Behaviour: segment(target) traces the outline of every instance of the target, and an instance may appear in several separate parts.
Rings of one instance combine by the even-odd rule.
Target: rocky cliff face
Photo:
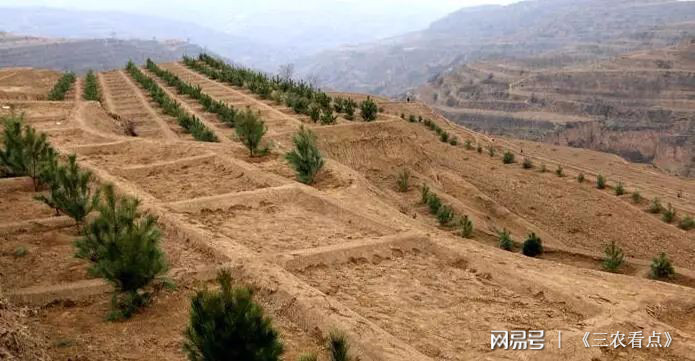
[[[614,153],[632,162],[645,163],[650,163],[672,174],[684,176],[695,176],[695,145],[692,141],[694,135],[687,136],[675,130],[660,131],[656,130],[614,130],[604,126],[597,122],[579,124],[565,128],[545,138],[545,141],[555,144],[586,148]]]

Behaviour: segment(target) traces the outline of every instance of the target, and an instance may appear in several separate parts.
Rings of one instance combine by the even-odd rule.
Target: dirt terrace
[[[124,73],[100,74],[102,87],[108,88],[104,107],[138,116],[140,128],[154,130],[137,138],[123,136],[98,104],[78,101],[62,110],[68,129],[54,129],[46,118],[54,107],[44,102],[25,104],[28,121],[45,132],[62,153],[76,152],[82,165],[93,170],[101,182],[113,182],[119,192],[142,198],[144,206],[158,217],[165,234],[163,243],[178,289],[159,291],[152,305],[129,321],[112,323],[102,320],[109,306],[108,286],[87,276],[84,264],[70,257],[69,240],[76,235],[71,223],[36,201],[25,179],[0,181],[0,201],[1,224],[0,283],[14,301],[34,307],[27,321],[45,340],[54,359],[126,360],[131,359],[185,360],[180,347],[187,319],[189,298],[197,288],[208,286],[217,268],[230,268],[235,280],[256,287],[258,298],[272,316],[288,349],[284,360],[294,360],[301,351],[322,350],[323,339],[333,327],[346,331],[360,360],[461,360],[465,359],[594,360],[690,360],[695,351],[692,287],[644,279],[645,265],[657,251],[668,250],[683,277],[690,277],[693,233],[682,232],[605,191],[575,183],[571,169],[565,178],[502,164],[500,159],[440,142],[435,135],[421,125],[398,121],[398,113],[416,110],[432,117],[431,109],[417,104],[382,103],[388,112],[376,123],[346,122],[324,127],[309,125],[318,133],[321,149],[329,159],[314,188],[297,183],[282,157],[290,134],[307,120],[243,90],[211,81],[176,63],[163,66],[201,87],[214,98],[260,111],[266,118],[276,148],[269,157],[250,159],[227,129],[190,99],[169,93],[229,140],[216,144],[204,144],[181,137],[169,137],[152,104]],[[669,350],[606,352],[581,346],[583,332],[616,329],[670,331],[676,340]],[[489,351],[489,331],[494,328],[563,331],[566,347],[536,353]],[[418,184],[427,183],[460,214],[469,214],[477,227],[472,239],[462,239],[451,228],[440,227],[419,203]],[[538,260],[495,248],[495,229],[509,228],[517,241],[532,230],[542,237],[550,252]],[[607,240],[616,239],[628,252],[631,272],[618,276],[600,271],[591,253],[599,253]],[[395,174],[405,166],[413,172],[413,189],[403,194],[395,191]],[[436,118],[452,134],[487,145],[492,140]],[[24,247],[27,254],[18,256],[17,248]],[[123,89],[134,92],[130,100]]]

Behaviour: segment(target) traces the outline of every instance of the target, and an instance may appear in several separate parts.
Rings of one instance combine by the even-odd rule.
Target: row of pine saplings
[[[62,74],[47,96],[48,100],[55,101],[63,101],[68,91],[71,89],[77,78],[75,74],[71,72],[67,72]],[[84,88],[83,97],[86,100],[100,101],[101,100],[98,88],[97,79],[93,71],[90,70],[86,75]]]
[[[444,204],[439,196],[431,190],[429,186],[423,184],[421,188],[421,201],[437,219],[440,225],[444,227],[454,226],[458,228],[458,234],[464,238],[471,238],[474,229],[473,224],[467,215],[460,217],[456,215],[452,207]],[[602,267],[608,272],[618,272],[625,263],[623,250],[613,241],[604,248],[604,257],[602,261]],[[671,278],[675,275],[675,271],[668,256],[663,252],[652,260],[650,276],[656,279],[664,279]],[[522,244],[521,249],[523,254],[530,257],[536,257],[542,255],[544,251],[542,240],[532,231]],[[513,251],[515,243],[507,229],[498,232],[499,242],[499,248],[508,251]],[[409,184],[411,176],[409,170],[401,170],[397,178],[397,187],[400,192],[408,192],[410,188]]]
[[[465,238],[470,238],[473,232],[473,224],[467,215],[458,218],[451,206],[443,204],[441,198],[431,190],[429,186],[423,184],[421,190],[421,201],[437,219],[440,225],[447,227],[454,225],[459,228],[459,234]],[[605,255],[602,265],[606,271],[617,272],[624,263],[623,251],[613,240],[604,250]],[[652,260],[650,276],[657,279],[669,278],[675,275],[674,269],[667,255],[663,252]],[[534,233],[530,233],[522,245],[522,253],[527,256],[534,257],[541,255],[543,251],[542,240]],[[656,197],[648,210],[651,213],[661,213],[665,222],[672,223],[676,211],[669,203],[668,209],[664,209]],[[397,187],[400,192],[408,192],[411,175],[408,170],[404,169],[399,172],[397,179]],[[515,243],[506,229],[498,233],[500,248],[509,251],[513,250]],[[679,227],[685,230],[694,229],[693,218],[688,216],[680,222]],[[508,151],[503,154],[503,164],[511,164],[515,162],[515,155]],[[597,181],[597,189],[606,189],[606,178],[598,174]],[[533,169],[533,164],[529,158],[524,158],[523,169]],[[624,186],[619,182],[615,189],[618,196],[625,194]],[[632,196],[633,201],[639,203],[642,199],[639,192],[634,192]],[[559,165],[555,172],[557,176],[564,177],[563,168]],[[465,147],[470,150],[474,149],[470,140],[465,140]],[[584,176],[581,172],[577,179],[581,184],[586,180]],[[494,156],[494,147],[490,146],[488,150],[490,157]],[[414,116],[410,115],[409,122],[424,122],[420,120],[413,120]],[[482,147],[478,144],[477,149],[478,153],[482,153]],[[540,171],[545,172],[545,165]]]
[[[130,75],[134,79],[148,92],[150,97],[160,106],[164,113],[175,118],[180,126],[197,140],[209,142],[217,142],[218,138],[200,119],[184,110],[182,106],[168,95],[153,79],[146,75],[131,61],[126,65],[126,70]]]
[[[457,145],[459,140],[454,136],[450,135],[434,122],[428,119],[423,119],[421,115],[417,117],[411,114],[407,119],[412,123],[421,123],[437,133],[442,142],[448,142],[452,145]],[[655,197],[647,211],[654,214],[660,214],[663,221],[670,224],[677,221],[677,212],[670,203],[665,208],[661,203],[659,199]],[[691,215],[686,215],[677,222],[678,227],[686,231],[695,229],[695,220]],[[511,164],[516,163],[515,154],[510,151],[504,151],[501,161],[505,164]],[[464,148],[468,150],[475,150],[479,153],[483,153],[483,148],[480,144],[475,147],[470,139],[464,140]],[[606,177],[600,174],[596,177],[596,187],[603,190],[608,187]],[[625,186],[622,182],[618,182],[614,189],[617,196],[622,196],[626,194]],[[643,199],[639,191],[635,191],[630,195],[635,204],[641,204]],[[522,163],[523,169],[533,169],[535,166],[530,158],[525,157]],[[559,177],[565,177],[564,169],[559,164],[554,172]],[[491,157],[495,157],[496,151],[493,145],[488,145],[487,152]],[[586,178],[583,173],[579,173],[576,180],[580,183],[584,183]],[[546,164],[542,164],[539,170],[543,173],[547,172]],[[405,119],[405,115],[402,113],[400,118]]]
[[[77,164],[75,155],[71,155],[64,162],[47,141],[45,134],[40,134],[17,117],[3,118],[2,148],[0,152],[0,168],[2,177],[31,176],[35,190],[42,193],[36,198],[56,210],[57,215],[63,214],[75,220],[80,235],[75,242],[75,256],[91,263],[88,271],[91,275],[103,278],[115,287],[111,309],[107,317],[113,321],[129,318],[151,302],[153,290],[175,286],[164,275],[169,266],[160,245],[161,233],[155,217],[139,209],[139,199],[117,195],[112,185],[98,186],[91,172],[81,169]],[[280,360],[284,348],[280,336],[259,304],[254,301],[252,289],[242,286],[233,286],[229,271],[221,271],[218,275],[219,290],[202,289],[191,298],[190,320],[185,332],[184,350],[190,360],[220,361],[229,359],[256,361]],[[332,361],[350,360],[347,340],[343,333],[334,330],[328,337],[327,346]],[[316,353],[301,355],[300,361],[318,360]]]
[[[263,99],[270,99],[279,104],[283,104],[291,108],[295,113],[307,115],[315,123],[326,125],[336,124],[337,117],[334,113],[342,113],[347,120],[354,120],[355,109],[360,108],[360,115],[364,121],[371,121],[376,120],[379,109],[375,101],[370,97],[358,104],[350,98],[346,99],[341,97],[332,98],[322,91],[313,87],[305,82],[282,78],[278,76],[271,77],[263,73],[240,67],[230,65],[201,53],[197,60],[187,57],[183,57],[183,65],[212,79],[247,89]]]
[[[417,116],[410,114],[407,119],[411,123],[418,123],[422,124],[437,134],[441,142],[449,144],[455,146],[459,144],[458,138],[455,136],[447,132],[442,128],[435,122],[429,119],[425,119],[421,116]],[[406,118],[405,114],[401,113],[400,117],[405,120]]]
[[[670,224],[677,221],[677,212],[669,202],[667,207],[662,206],[659,198],[655,197],[652,201],[647,211],[654,214],[660,214],[663,221]],[[692,216],[686,215],[677,222],[678,227],[686,231],[695,229],[695,221]],[[596,188],[602,190],[609,188],[607,183],[608,179],[599,173],[596,178]],[[512,164],[516,162],[514,153],[507,151],[503,155],[502,160],[504,164]],[[619,182],[614,186],[614,191],[617,196],[622,196],[627,194],[624,184]],[[638,190],[631,193],[631,200],[636,204],[643,204],[643,198]],[[533,169],[534,165],[531,159],[525,158],[522,164],[523,169]],[[559,164],[554,173],[559,177],[565,177],[565,172]],[[584,183],[587,179],[583,173],[579,173],[576,180],[580,183]],[[544,164],[541,167],[541,172],[547,171]]]

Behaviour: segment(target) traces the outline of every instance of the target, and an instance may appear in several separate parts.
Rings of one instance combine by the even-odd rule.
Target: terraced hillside
[[[609,61],[581,65],[563,64],[562,59],[550,57],[535,57],[517,60],[470,64],[440,75],[419,90],[419,97],[438,108],[448,117],[464,125],[486,132],[561,145],[586,148],[614,153],[635,162],[649,163],[676,175],[689,176],[694,175],[695,123],[695,82],[695,41],[688,40],[675,47],[631,53]]]
[[[354,360],[655,360],[695,360],[695,318],[693,314],[695,231],[685,231],[645,211],[654,196],[674,205],[677,221],[695,213],[695,184],[603,153],[542,144],[493,139],[450,122],[422,103],[393,102],[376,97],[380,111],[375,121],[349,120],[342,114],[329,125],[321,125],[270,98],[264,100],[246,87],[214,80],[179,62],[138,68],[163,90],[156,100],[134,77],[135,70],[98,73],[102,103],[81,100],[82,80],[78,80],[64,102],[0,99],[0,115],[24,113],[25,122],[45,134],[61,154],[77,154],[79,165],[92,171],[100,184],[112,183],[119,194],[137,197],[163,230],[162,244],[176,288],[157,290],[150,305],[127,321],[109,322],[103,318],[110,306],[110,285],[86,273],[87,261],[73,257],[72,243],[79,233],[73,221],[33,198],[37,195],[27,177],[0,179],[0,290],[13,303],[27,307],[28,312],[1,318],[26,327],[52,359],[127,360],[186,360],[181,346],[190,311],[190,296],[210,283],[218,269],[229,269],[235,281],[255,288],[254,297],[271,317],[285,345],[284,360],[296,360],[301,352],[316,351],[326,361],[326,337],[332,329],[346,333]],[[250,110],[266,123],[272,147],[267,154],[251,157],[228,122],[202,104],[202,93],[236,110]],[[326,163],[311,186],[299,182],[283,155],[292,148],[292,136],[302,127],[313,130]],[[581,342],[585,332],[616,332],[668,332],[675,338],[669,348],[585,348]],[[544,329],[548,346],[542,351],[490,350],[490,330]],[[455,213],[473,221],[473,231],[462,238],[458,224],[437,221],[420,199],[423,184]],[[624,249],[628,262],[617,275],[601,270],[601,251],[613,240]],[[677,276],[665,281],[648,279],[650,259],[665,251],[676,265]],[[197,141],[179,124],[182,116],[195,117],[218,141]],[[532,231],[541,238],[546,252],[536,259],[519,254],[520,243]],[[156,73],[163,68],[202,92],[193,98]],[[498,232],[506,228],[515,241],[510,252],[498,248]],[[164,115],[161,93],[175,101],[181,111],[176,116]],[[636,203],[627,195],[614,195],[618,182],[646,199]],[[399,190],[397,178],[405,170],[411,175],[406,187]],[[501,157],[505,151],[516,155],[517,163],[504,164]],[[135,135],[124,132],[123,118],[134,123]],[[596,189],[598,174],[607,177],[607,189]],[[519,164],[525,156],[534,164],[527,170]],[[559,164],[564,169],[560,177],[553,172]],[[562,348],[558,348],[558,331],[562,331]],[[581,172],[586,182],[575,180]]]

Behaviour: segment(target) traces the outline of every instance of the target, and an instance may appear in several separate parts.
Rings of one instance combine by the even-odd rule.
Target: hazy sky
[[[374,16],[380,15],[398,18],[404,15],[420,15],[420,23],[426,24],[444,15],[463,7],[487,4],[509,4],[519,0],[335,0],[331,1],[321,0],[238,0],[232,1],[222,0],[104,0],[31,0],[0,0],[0,6],[41,6],[90,10],[115,10],[148,14],[190,21],[218,28],[222,25],[227,28],[233,28],[233,21],[248,22],[257,14],[286,12],[295,13],[315,13],[336,8],[348,7],[355,12],[368,14]]]
[[[368,43],[373,41],[427,28],[432,22],[463,7],[491,4],[503,5],[513,3],[520,0],[230,0],[20,0],[0,0],[0,7],[7,6],[17,7],[38,6],[73,10],[116,11],[144,15],[151,15],[193,23],[246,40],[250,44],[273,50],[275,56],[284,59],[309,55],[322,50],[334,48],[342,45]],[[29,15],[22,29],[35,29],[30,35],[54,36],[51,32],[40,32],[41,24],[32,23]],[[92,18],[92,27],[106,31],[112,23],[100,24],[104,17],[96,16]],[[159,29],[158,38],[171,38],[180,36],[169,36],[166,32],[172,29]],[[194,42],[204,46],[208,46],[204,39],[195,38]],[[125,33],[114,28],[112,33],[119,34]],[[0,30],[14,30],[4,28],[0,20]],[[67,37],[80,35],[61,34]]]

